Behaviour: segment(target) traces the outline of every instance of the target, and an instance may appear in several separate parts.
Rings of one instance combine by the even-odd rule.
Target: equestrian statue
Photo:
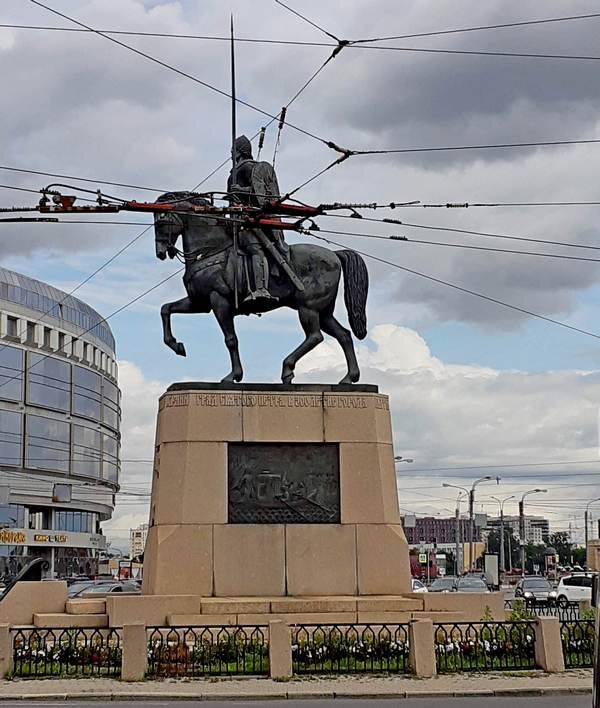
[[[223,332],[231,361],[231,370],[221,381],[230,383],[242,381],[243,374],[234,322],[236,315],[260,314],[283,307],[296,310],[305,336],[304,341],[283,360],[281,378],[284,385],[292,382],[297,361],[323,341],[323,333],[333,336],[342,346],[347,365],[347,373],[339,383],[348,384],[358,382],[360,374],[351,333],[334,316],[335,303],[342,274],[344,279],[344,296],[350,328],[359,340],[367,335],[366,304],[368,289],[368,272],[362,257],[352,250],[333,251],[314,244],[286,244],[281,230],[265,226],[247,225],[232,213],[227,219],[193,210],[210,204],[205,195],[188,192],[172,192],[161,195],[156,201],[170,206],[168,211],[154,213],[156,256],[162,260],[179,256],[185,261],[184,283],[188,296],[174,302],[167,303],[161,307],[164,342],[179,355],[186,356],[185,345],[176,340],[171,330],[171,315],[213,312]],[[265,203],[280,198],[274,167],[267,163],[253,160],[250,140],[242,136],[235,140],[232,173],[229,178],[227,196],[231,205],[262,207]],[[180,236],[182,240],[182,250],[176,246]]]

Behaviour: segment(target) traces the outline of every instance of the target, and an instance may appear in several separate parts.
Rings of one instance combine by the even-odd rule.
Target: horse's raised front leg
[[[347,365],[347,375],[338,383],[343,384],[356,383],[360,377],[360,372],[352,339],[351,332],[341,325],[332,314],[323,314],[322,312],[320,319],[322,330],[327,334],[335,338],[339,343],[343,350]]]
[[[293,381],[295,367],[299,359],[313,349],[323,341],[323,336],[320,330],[320,324],[319,315],[317,311],[306,308],[300,308],[298,312],[301,325],[305,333],[305,340],[292,352],[286,357],[283,363],[282,374],[282,383],[289,384]]]
[[[173,335],[171,327],[171,314],[181,314],[194,313],[198,311],[193,305],[188,296],[177,301],[166,303],[161,307],[161,316],[163,327],[163,335],[164,343],[176,353],[181,356],[186,356],[186,352],[184,344],[176,340]]]
[[[231,370],[229,374],[222,379],[222,382],[238,382],[242,380],[243,376],[243,371],[238,348],[238,339],[235,331],[233,309],[228,300],[216,291],[213,291],[210,297],[212,308],[218,323],[225,337],[225,343],[229,351],[231,362]]]

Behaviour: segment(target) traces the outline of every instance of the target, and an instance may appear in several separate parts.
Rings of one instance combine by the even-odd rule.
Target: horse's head
[[[156,212],[154,218],[155,242],[155,249],[157,258],[161,260],[165,260],[167,256],[174,258],[177,252],[175,248],[175,245],[184,228],[184,223],[181,215],[173,211]],[[156,201],[158,204],[162,202],[177,206],[183,206],[185,197],[179,195],[182,193],[167,193],[160,196]]]
[[[185,209],[193,205],[205,205],[209,203],[203,196],[190,192],[172,192],[161,195],[155,202],[169,204],[182,211],[172,210],[156,213],[154,220],[156,257],[163,261],[167,256],[174,258],[177,253],[175,246],[178,238],[183,232],[186,227]]]

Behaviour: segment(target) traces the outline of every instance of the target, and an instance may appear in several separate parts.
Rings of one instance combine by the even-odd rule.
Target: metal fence
[[[591,667],[593,666],[595,640],[595,620],[577,620],[575,621],[561,621],[560,626],[561,635],[564,659],[566,668]]]
[[[269,673],[269,653],[268,630],[266,626],[215,626],[211,627],[151,627],[147,628],[148,644],[148,677],[189,677],[227,675],[265,675]]]
[[[119,676],[121,672],[122,652],[120,631],[113,629],[80,629],[40,628],[38,629],[17,629],[12,631],[14,675],[21,677]]]
[[[316,624],[314,625],[298,625],[292,628],[292,658],[293,672],[297,674],[318,673],[377,673],[382,672],[409,673],[409,637],[407,624],[391,625],[354,625]]]
[[[524,612],[532,617],[548,616],[557,617],[562,621],[575,621],[580,619],[580,605],[576,602],[558,605],[554,603],[529,601],[517,598],[513,600],[505,600],[504,606],[506,611],[512,611],[517,610]]]
[[[534,622],[522,621],[518,622],[488,622],[441,624],[434,624],[435,650],[437,669],[439,673],[492,670],[519,670],[535,668],[535,631]]]

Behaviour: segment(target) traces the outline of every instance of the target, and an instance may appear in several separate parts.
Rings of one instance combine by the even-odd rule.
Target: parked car
[[[429,592],[451,592],[455,591],[455,585],[457,578],[452,576],[445,576],[436,579],[429,587]]]
[[[411,578],[412,592],[417,593],[424,593],[428,592],[428,590],[424,583],[419,580],[415,578]]]
[[[561,607],[567,607],[569,603],[585,601],[591,602],[592,594],[592,588],[593,574],[570,574],[561,578],[556,589],[556,602]]]
[[[455,592],[481,593],[486,593],[490,592],[485,580],[478,576],[471,575],[467,575],[457,579],[455,586]]]
[[[74,594],[69,593],[69,597],[80,597],[95,594],[102,595],[116,593],[140,593],[140,584],[134,581],[93,581],[75,591]]]
[[[521,579],[517,584],[515,590],[515,598],[522,599],[526,602],[548,603],[552,604],[556,601],[557,593],[550,582],[545,578],[541,576],[531,576]]]

